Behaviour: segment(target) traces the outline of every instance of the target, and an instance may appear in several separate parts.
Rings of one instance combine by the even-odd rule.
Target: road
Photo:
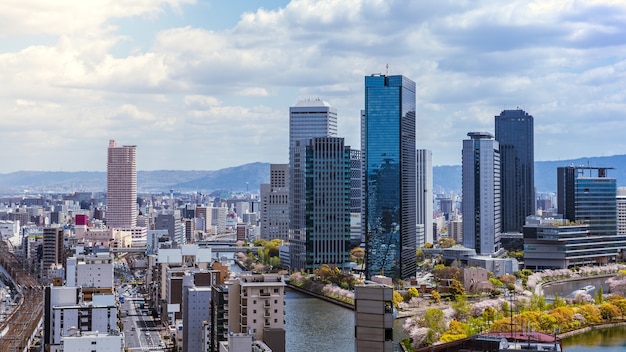
[[[161,350],[164,345],[161,339],[159,331],[162,328],[159,321],[155,320],[148,313],[148,309],[140,309],[140,303],[144,298],[127,297],[121,306],[121,310],[123,315],[122,321],[124,326],[125,344],[127,349],[133,351],[154,351]]]

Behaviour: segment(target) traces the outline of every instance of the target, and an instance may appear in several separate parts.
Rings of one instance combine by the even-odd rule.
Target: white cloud
[[[493,130],[493,119],[501,110],[520,106],[535,117],[536,159],[541,160],[603,154],[608,150],[620,151],[621,139],[617,132],[626,128],[625,111],[626,4],[621,1],[546,0],[474,1],[294,0],[275,10],[256,9],[243,13],[234,27],[219,31],[200,21],[174,26],[163,25],[147,35],[137,33],[147,29],[117,27],[115,19],[142,19],[141,25],[174,12],[180,22],[196,9],[191,0],[58,1],[54,2],[27,0],[0,3],[0,37],[21,44],[0,53],[0,108],[5,112],[0,121],[0,137],[7,143],[20,146],[24,156],[5,163],[4,172],[20,169],[56,169],[57,156],[79,153],[84,163],[63,168],[104,170],[102,158],[109,138],[138,146],[141,169],[211,169],[255,161],[287,162],[288,107],[303,98],[319,97],[339,108],[339,131],[354,148],[359,145],[359,118],[363,103],[363,76],[380,71],[405,75],[417,82],[418,147],[432,149],[435,164],[460,164],[461,142],[469,131]],[[577,141],[593,131],[603,143],[581,145]],[[115,49],[122,43],[132,43],[138,49],[124,55]],[[214,3],[210,11],[218,11],[226,4]],[[197,151],[201,158],[180,151],[186,149]],[[146,36],[150,42],[137,42]]]

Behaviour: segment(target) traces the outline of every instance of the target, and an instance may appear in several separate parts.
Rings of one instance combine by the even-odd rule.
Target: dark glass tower
[[[351,168],[350,147],[344,145],[344,139],[335,137],[317,137],[311,139],[306,149],[306,269],[312,272],[323,264],[334,265],[339,268],[346,268],[350,260],[350,242]]]
[[[534,147],[533,116],[520,109],[515,110],[505,110],[495,117],[495,139],[499,142],[501,167],[501,192],[502,232],[522,232],[526,217],[535,214],[534,169]]]
[[[416,269],[416,116],[415,83],[404,76],[371,75],[365,77],[365,107],[362,118],[362,143],[364,166],[364,205],[363,220],[366,242],[366,278],[381,274],[397,279],[404,279],[415,275]]]
[[[574,166],[557,168],[557,197],[558,211],[567,220],[582,222],[589,225],[589,231],[591,235],[617,235],[617,202],[616,179],[608,177],[607,172],[610,168]]]

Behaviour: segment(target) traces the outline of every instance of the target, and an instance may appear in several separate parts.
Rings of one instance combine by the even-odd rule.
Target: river
[[[591,331],[583,334],[573,336],[562,341],[563,351],[566,352],[586,352],[590,351],[599,352],[622,352],[626,351],[626,326],[621,325],[609,328]]]
[[[302,293],[287,289],[285,298],[286,324],[286,351],[304,351],[351,352],[355,350],[354,337],[354,311],[328,302]],[[395,319],[394,324],[394,339],[396,351],[400,351],[398,343],[407,336],[402,329],[403,319]]]

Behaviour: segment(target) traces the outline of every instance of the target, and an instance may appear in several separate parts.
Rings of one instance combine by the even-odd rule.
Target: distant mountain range
[[[172,170],[138,171],[138,193],[166,193],[171,189],[177,192],[193,192],[208,193],[222,190],[257,193],[261,183],[269,183],[270,163],[257,162],[213,171],[180,171]],[[56,172],[34,171],[21,171],[0,175],[0,193],[7,194],[40,193],[68,193],[80,191],[89,192],[104,192],[106,188],[106,172]],[[538,192],[556,192],[556,170],[558,166],[576,165],[615,168],[608,173],[609,177],[616,178],[618,186],[626,186],[626,154],[603,157],[589,157],[558,161],[540,161],[535,163],[535,185]],[[433,168],[434,193],[461,193],[461,165],[437,166]]]

